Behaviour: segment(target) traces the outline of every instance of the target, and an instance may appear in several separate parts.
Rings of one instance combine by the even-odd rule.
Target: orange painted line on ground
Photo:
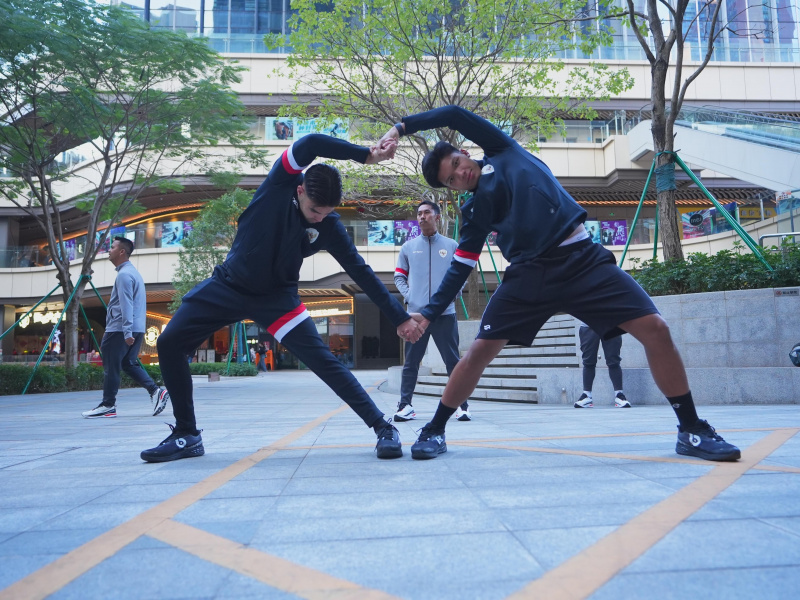
[[[212,475],[182,492],[84,544],[0,591],[0,600],[24,599],[29,600],[42,599],[59,590],[161,523],[172,517],[250,468],[272,455],[286,445],[293,442],[329,419],[349,407],[344,405],[319,417],[284,437]]]
[[[398,598],[382,591],[362,587],[350,582],[261,551],[246,547],[230,540],[172,520],[167,520],[148,531],[147,535],[214,564],[227,568],[254,579],[279,590],[310,600],[395,600]]]
[[[448,440],[448,445],[482,448],[502,449],[529,452],[570,455],[590,457],[651,462],[693,464],[707,466],[711,466],[715,463],[699,459],[672,457],[657,457],[644,455],[575,450],[555,448],[533,447],[505,445],[491,444],[468,442],[452,442]]]
[[[507,598],[507,600],[528,600],[545,598],[549,600],[580,600],[590,596],[622,570],[634,562],[676,527],[735,482],[746,472],[777,449],[797,433],[800,429],[784,429],[774,432],[746,449],[741,460],[734,463],[719,463],[712,470],[622,526],[596,543]]]
[[[625,437],[654,436],[667,435],[677,435],[677,430],[669,430],[671,431],[649,432],[639,432],[617,433],[576,435],[540,436],[505,438],[489,438],[480,441],[488,443],[534,441],[583,439]],[[741,432],[760,432],[765,431],[770,432],[783,428],[777,427],[764,428],[730,429],[719,430],[720,433]]]

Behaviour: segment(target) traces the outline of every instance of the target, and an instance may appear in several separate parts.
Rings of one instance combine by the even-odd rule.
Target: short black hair
[[[426,181],[431,187],[437,188],[446,187],[438,179],[439,170],[442,159],[446,158],[459,151],[451,144],[444,141],[439,141],[432,150],[426,153],[422,161],[422,169],[423,175]]]
[[[119,241],[121,246],[125,249],[127,255],[129,256],[133,253],[134,249],[134,245],[132,241],[122,236],[116,236],[112,239],[115,241]]]
[[[303,185],[306,193],[312,201],[314,205],[322,207],[338,207],[342,198],[342,185],[340,173],[337,169],[327,164],[322,163],[313,165],[305,172]]]
[[[419,212],[420,208],[425,205],[431,206],[433,212],[437,215],[441,215],[441,210],[438,204],[430,200],[422,200],[418,205],[415,212]]]

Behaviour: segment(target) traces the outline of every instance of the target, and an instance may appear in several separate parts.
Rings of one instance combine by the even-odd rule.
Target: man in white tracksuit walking
[[[427,199],[418,205],[417,218],[422,235],[406,242],[401,248],[394,277],[395,283],[408,305],[408,312],[417,312],[428,304],[432,295],[437,291],[444,275],[449,267],[457,247],[457,242],[438,233],[440,218],[440,207]],[[411,402],[417,381],[419,368],[431,335],[444,361],[449,376],[459,360],[459,338],[455,305],[452,301],[440,318],[436,319],[416,343],[405,343],[405,359],[401,383],[401,398],[394,418],[396,422],[409,421],[417,416]],[[456,412],[456,418],[461,421],[472,420],[465,400]]]

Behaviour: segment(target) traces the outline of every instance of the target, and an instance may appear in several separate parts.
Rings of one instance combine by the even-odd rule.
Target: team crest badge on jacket
[[[446,249],[440,249],[439,251],[439,255],[443,258],[444,258],[447,256],[448,252]]]
[[[486,175],[490,174],[494,172],[494,168],[492,165],[488,164],[481,169],[481,174]]]
[[[310,243],[314,243],[317,239],[319,235],[319,231],[313,228],[307,228],[306,230],[308,237]]]

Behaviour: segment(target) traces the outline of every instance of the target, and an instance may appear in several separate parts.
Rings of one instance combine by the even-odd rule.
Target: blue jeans
[[[122,370],[128,374],[137,384],[146,389],[151,394],[159,388],[138,362],[138,354],[143,340],[144,332],[133,333],[134,343],[129,346],[125,341],[124,332],[105,332],[101,344],[101,348],[104,370],[104,387],[102,405],[107,406],[114,406],[119,388]]]

